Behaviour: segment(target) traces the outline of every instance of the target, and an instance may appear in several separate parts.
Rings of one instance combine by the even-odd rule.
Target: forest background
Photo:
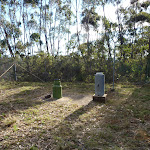
[[[123,81],[142,82],[148,81],[150,76],[150,1],[148,0],[143,1],[133,0],[130,1],[130,6],[124,7],[121,4],[122,0],[0,0],[0,74],[7,70],[14,63],[13,69],[9,70],[3,78],[8,80],[29,81],[38,81],[39,78],[45,81],[52,81],[56,78],[59,78],[63,81],[76,81],[93,82],[95,72],[104,72],[106,78],[106,82],[112,82],[113,78],[113,70],[115,67],[115,80]],[[111,10],[106,9],[107,4],[112,4],[116,10],[116,21],[112,21],[111,19],[106,17],[106,12]],[[103,11],[103,14],[98,13]]]

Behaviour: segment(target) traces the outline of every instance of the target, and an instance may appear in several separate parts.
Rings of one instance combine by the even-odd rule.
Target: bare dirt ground
[[[83,106],[88,104],[88,103],[92,101],[92,96],[94,95],[90,94],[86,94],[74,93],[65,93],[64,91],[63,97],[59,99],[56,99],[58,100],[51,98],[45,100],[50,101],[54,101],[55,100],[59,103],[65,103],[69,102],[70,103],[79,105]]]

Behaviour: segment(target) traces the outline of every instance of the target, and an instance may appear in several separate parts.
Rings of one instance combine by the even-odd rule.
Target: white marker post
[[[106,99],[105,88],[105,75],[101,72],[97,72],[95,75],[95,94],[93,96],[93,100],[96,101],[103,102],[104,104]]]

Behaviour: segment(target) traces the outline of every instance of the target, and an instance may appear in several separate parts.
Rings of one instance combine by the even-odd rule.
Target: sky
[[[107,18],[109,18],[110,21],[115,22],[116,22],[117,18],[115,17],[117,17],[115,13],[117,8],[118,7],[111,5],[113,4],[108,4],[110,5],[106,5],[105,11],[106,9],[105,13]],[[130,0],[124,0],[120,5],[124,7],[126,7],[130,5]],[[108,10],[109,10],[109,11],[108,12]]]

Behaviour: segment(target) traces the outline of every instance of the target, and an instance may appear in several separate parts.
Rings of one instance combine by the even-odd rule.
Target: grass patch
[[[37,146],[36,147],[35,145],[31,147],[30,150],[39,150]]]
[[[13,131],[16,132],[18,130],[18,126],[15,124],[13,127]]]
[[[132,111],[134,116],[137,118],[144,120],[144,119],[148,119],[150,116],[149,104],[150,98],[150,86],[148,85],[147,85],[143,87],[139,89],[139,88],[134,91],[131,96],[130,103],[131,104],[127,105],[127,108],[131,110]]]
[[[2,125],[4,127],[9,127],[15,123],[16,123],[17,120],[18,119],[13,116],[9,115],[8,117],[3,120]]]
[[[149,107],[150,85],[146,85],[141,87],[130,84],[119,84],[115,86],[115,92],[110,90],[111,85],[106,84],[106,91],[108,92],[106,104],[97,103],[90,101],[94,92],[94,83],[62,83],[63,89],[63,94],[68,94],[69,92],[71,100],[64,100],[62,99],[45,101],[40,97],[44,97],[48,93],[52,93],[52,83],[32,83],[24,82],[20,83],[14,82],[7,82],[5,86],[4,82],[0,82],[0,88],[4,94],[0,96],[0,130],[2,131],[0,134],[0,149],[23,149],[29,149],[36,150],[40,149],[65,150],[76,150],[80,149],[87,150],[106,149],[110,150],[117,149],[148,149],[150,141],[149,123],[150,113]],[[87,94],[87,93],[92,95],[86,98],[89,102],[81,104],[77,99],[73,99],[76,95],[79,96],[81,101]],[[83,100],[87,102],[86,99]]]

